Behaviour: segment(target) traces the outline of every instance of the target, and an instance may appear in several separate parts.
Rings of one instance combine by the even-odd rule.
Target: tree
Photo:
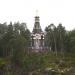
[[[61,23],[57,26],[57,41],[58,51],[59,51],[63,52],[65,47],[64,48],[64,44],[66,33],[65,27],[63,27]]]
[[[56,36],[57,32],[56,28],[54,24],[50,24],[47,28],[46,26],[45,32],[46,30],[46,41],[49,47],[51,47],[52,52],[53,51],[56,51],[57,53],[57,48],[56,44],[57,40],[57,34]]]
[[[71,31],[67,31],[66,37],[65,40],[65,48],[67,52],[73,52],[74,54],[75,50],[74,52],[75,46],[75,29]]]
[[[4,48],[4,41],[3,40],[5,39],[3,39],[5,36],[7,32],[7,27],[6,23],[2,23],[4,24],[0,24],[0,54],[1,52],[0,56],[3,56]]]

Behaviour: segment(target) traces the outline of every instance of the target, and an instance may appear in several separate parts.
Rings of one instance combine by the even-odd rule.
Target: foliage
[[[54,24],[50,24],[47,28],[46,26],[45,33],[46,31],[45,40],[45,41],[47,45],[52,51],[56,51],[57,50],[59,52],[75,52],[75,29],[71,31],[69,31],[65,30],[65,26],[64,28],[61,23],[56,27]]]
[[[46,33],[45,37],[46,47],[47,45],[50,50],[48,51],[50,52],[43,53],[45,52],[39,53],[41,52],[35,53],[36,52],[28,53],[26,49],[26,48],[30,47],[30,40],[31,42],[30,36],[30,32],[27,28],[26,23],[19,23],[19,22],[12,24],[12,23],[11,21],[9,25],[5,24],[7,23],[0,24],[0,58],[1,56],[0,61],[0,67],[6,67],[2,65],[6,65],[8,64],[12,65],[13,64],[15,68],[15,64],[16,65],[21,68],[24,72],[42,72],[47,71],[61,73],[66,73],[71,71],[71,68],[75,68],[75,67],[72,66],[75,66],[75,29],[71,31],[67,31],[62,25],[63,24],[59,24],[57,27],[53,24],[51,24],[47,27],[46,27],[45,31]]]

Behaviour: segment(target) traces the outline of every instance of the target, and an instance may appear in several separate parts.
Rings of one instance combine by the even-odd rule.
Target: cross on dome
[[[36,16],[38,16],[38,10],[36,10]]]

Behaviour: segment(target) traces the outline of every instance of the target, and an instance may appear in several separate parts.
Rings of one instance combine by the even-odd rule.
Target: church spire
[[[33,31],[33,33],[41,33],[42,31],[40,24],[40,18],[39,20],[40,17],[38,15],[38,11],[36,11],[35,21]]]

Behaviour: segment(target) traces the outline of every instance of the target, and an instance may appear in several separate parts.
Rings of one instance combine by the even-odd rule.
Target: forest
[[[45,33],[45,46],[48,47],[48,51],[44,52],[37,52],[39,53],[33,52],[29,52],[28,47],[31,47],[31,33],[29,29],[27,27],[26,23],[15,22],[14,25],[11,21],[10,24],[5,23],[7,22],[4,23],[0,23],[0,75],[75,75],[75,29],[71,30],[68,31],[61,23],[57,25],[56,27],[53,23],[47,26],[44,31]]]

